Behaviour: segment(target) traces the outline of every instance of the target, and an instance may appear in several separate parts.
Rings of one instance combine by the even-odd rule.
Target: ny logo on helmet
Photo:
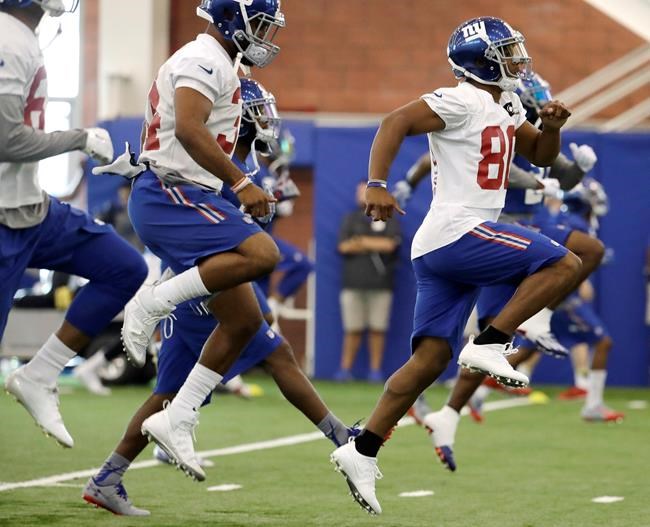
[[[480,20],[472,23],[468,25],[461,28],[464,37],[466,41],[470,41],[480,37],[480,35],[486,35],[486,29],[484,21]]]

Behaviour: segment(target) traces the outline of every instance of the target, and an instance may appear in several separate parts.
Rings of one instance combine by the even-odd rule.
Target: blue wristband
[[[379,187],[382,188],[386,189],[387,185],[386,181],[382,180],[369,180],[367,183],[367,188]]]

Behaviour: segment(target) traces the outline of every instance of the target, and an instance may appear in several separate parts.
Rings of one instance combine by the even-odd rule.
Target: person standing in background
[[[343,256],[343,278],[340,299],[344,331],[343,347],[340,368],[334,379],[342,382],[352,380],[351,369],[359,349],[364,331],[368,330],[368,344],[370,356],[370,367],[367,379],[371,382],[383,382],[384,378],[381,368],[384,350],[385,334],[390,316],[393,293],[393,277],[398,258],[397,250],[401,242],[401,233],[399,224],[396,218],[390,218],[385,222],[373,222],[364,214],[366,180],[358,184],[356,192],[357,209],[345,217],[340,231],[338,250]]]

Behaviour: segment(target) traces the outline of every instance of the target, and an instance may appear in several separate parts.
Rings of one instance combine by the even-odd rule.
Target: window
[[[45,130],[49,132],[57,130],[67,130],[78,127],[80,106],[77,102],[79,91],[80,61],[80,8],[72,13],[67,13],[57,18],[45,16],[39,27],[39,41],[43,51],[48,78],[48,103],[45,114]],[[76,151],[47,159],[39,162],[39,181],[45,191],[57,197],[68,195],[74,190],[82,174],[82,156]]]

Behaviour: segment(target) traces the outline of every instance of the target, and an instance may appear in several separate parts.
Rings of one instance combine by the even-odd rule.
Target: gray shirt
[[[342,285],[343,289],[392,289],[394,272],[398,259],[398,254],[397,250],[392,253],[383,253],[373,252],[357,254],[349,254],[343,255],[344,263],[343,268]],[[391,238],[399,244],[401,237],[401,230],[397,219],[391,218],[386,222],[372,222],[361,209],[348,214],[344,219],[339,234],[339,243],[356,236],[383,237]]]
[[[48,212],[49,198],[45,192],[41,191],[41,200],[34,203],[20,204],[21,189],[26,185],[36,185],[36,162],[43,159],[63,153],[84,148],[87,136],[85,130],[76,130],[46,133],[24,124],[23,119],[23,102],[19,96],[3,94],[0,98],[0,166],[2,174],[0,181],[0,192],[6,196],[10,193],[18,206],[0,206],[0,223],[14,229],[27,228],[39,224]],[[33,172],[25,169],[29,164],[33,165]]]

